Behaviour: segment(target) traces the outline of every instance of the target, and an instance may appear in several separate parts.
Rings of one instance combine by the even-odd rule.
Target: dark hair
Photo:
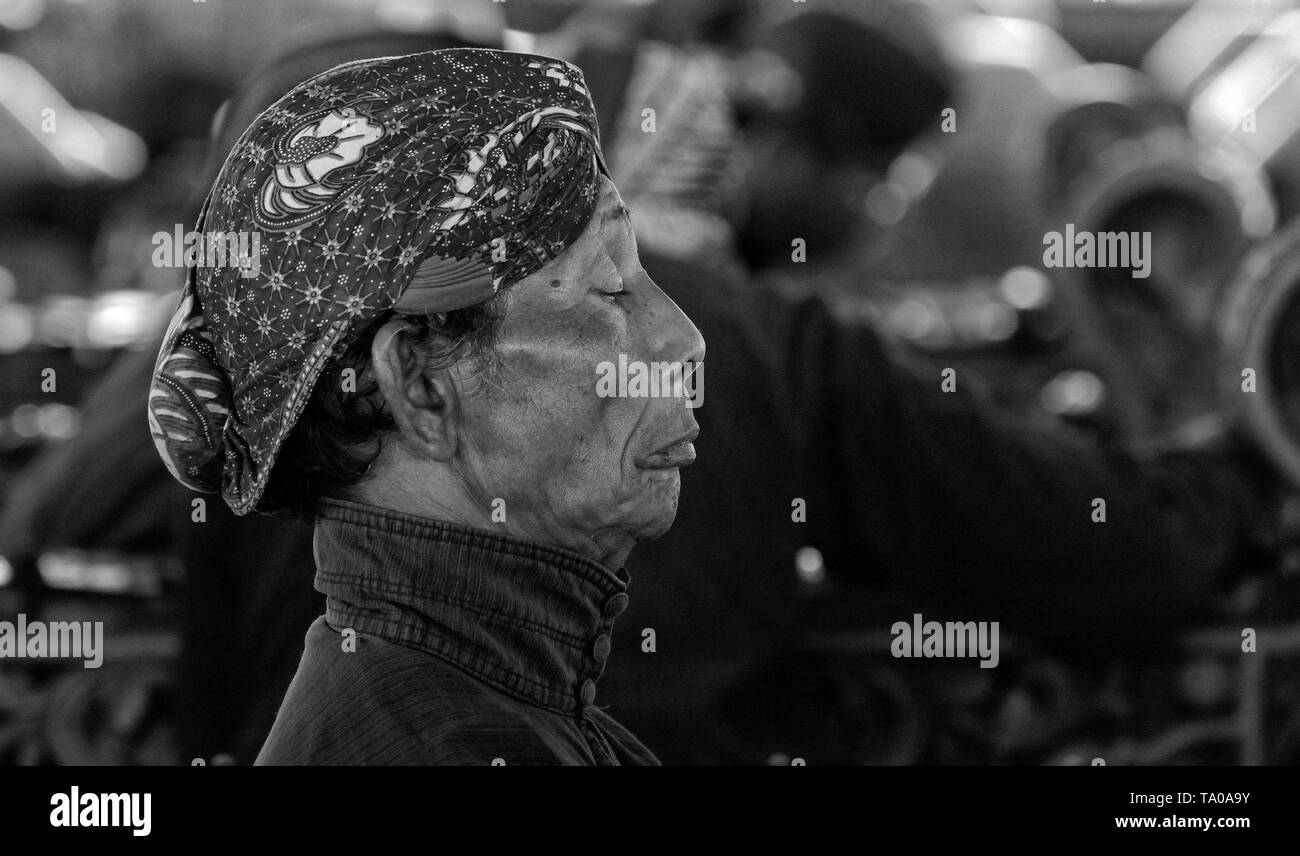
[[[341,496],[364,477],[382,449],[383,436],[397,427],[386,406],[369,362],[373,336],[392,315],[379,318],[366,332],[350,341],[322,372],[302,413],[282,446],[258,509],[267,511],[285,508],[310,518],[319,498]],[[498,297],[474,306],[432,316],[401,316],[411,323],[399,334],[414,337],[413,351],[431,368],[444,368],[466,359],[477,361],[479,370],[491,370],[495,356],[494,341],[500,318]],[[344,374],[349,368],[354,373],[355,391],[344,388]]]

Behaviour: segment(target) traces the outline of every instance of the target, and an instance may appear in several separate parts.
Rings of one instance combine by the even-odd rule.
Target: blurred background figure
[[[672,534],[632,554],[633,595],[601,697],[667,763],[1034,763],[1293,762],[1300,753],[1295,681],[1300,451],[1297,284],[1300,280],[1296,72],[1284,58],[1300,44],[1300,13],[1288,2],[877,2],[545,0],[505,4],[427,0],[181,4],[0,1],[0,236],[0,613],[105,620],[109,659],[100,671],[0,660],[0,761],[11,763],[249,763],[267,732],[321,600],[312,589],[311,531],[289,517],[240,518],[173,485],[151,447],[143,417],[149,371],[183,271],[154,265],[154,235],[187,228],[222,158],[251,119],[297,81],[351,59],[474,44],[560,55],[583,67],[597,103],[608,164],[631,209],[647,270],[699,325],[711,347],[700,462],[684,474],[682,509]],[[889,658],[889,624],[933,606],[935,616],[1004,620],[1004,654],[998,670]],[[1044,266],[1044,235],[1069,223],[1081,231],[1151,232],[1153,273]],[[1106,549],[1082,550],[1088,519],[1060,520],[1038,508],[1094,486],[1125,489],[1139,520],[1112,504]],[[1259,631],[1256,659],[1242,659],[1242,628]],[[937,378],[954,368],[962,392],[945,398]],[[791,520],[794,499],[806,501],[807,523]]]

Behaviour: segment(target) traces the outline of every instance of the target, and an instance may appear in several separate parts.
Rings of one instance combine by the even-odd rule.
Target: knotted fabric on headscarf
[[[278,452],[330,360],[389,313],[432,314],[473,306],[545,265],[578,238],[591,216],[604,166],[593,104],[579,68],[558,59],[483,49],[452,49],[348,63],[301,83],[259,116],[234,146],[202,207],[195,231],[211,242],[234,233],[257,251],[223,266],[191,266],[155,368],[149,408],[150,429],[163,460],[175,478],[196,491],[220,491],[235,513],[248,513],[262,495]]]

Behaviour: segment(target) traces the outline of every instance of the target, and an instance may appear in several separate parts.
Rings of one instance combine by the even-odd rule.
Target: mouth
[[[688,466],[696,460],[696,453],[693,443],[699,433],[698,426],[683,436],[641,459],[636,464],[638,468],[658,470],[671,469]]]

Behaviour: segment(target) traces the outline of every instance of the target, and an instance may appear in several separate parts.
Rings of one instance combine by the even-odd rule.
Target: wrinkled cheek
[[[644,485],[638,484],[636,468],[632,465],[629,441],[636,421],[637,402],[614,398],[600,398],[590,392],[582,402],[572,401],[569,419],[546,426],[551,436],[540,442],[547,443],[547,471],[538,478],[546,484],[549,501],[557,514],[583,529],[591,531],[622,527],[630,517],[640,517],[645,500]]]
[[[578,517],[587,521],[625,511],[629,444],[644,403],[599,394],[600,363],[618,359],[618,331],[595,313],[573,306],[565,319],[550,318],[543,312],[524,316],[503,340],[500,349],[500,370],[495,385],[485,389],[478,409],[491,428],[491,447],[482,448],[497,479],[514,479],[513,491],[561,516]]]
[[[525,393],[494,394],[492,402],[484,402],[472,441],[498,492],[530,507],[552,506],[571,491],[579,495],[608,493],[592,481],[596,474],[609,471],[609,460],[601,460],[600,449],[608,444],[600,423],[607,404],[592,394],[580,395],[581,387],[553,377],[546,382],[532,382]]]

